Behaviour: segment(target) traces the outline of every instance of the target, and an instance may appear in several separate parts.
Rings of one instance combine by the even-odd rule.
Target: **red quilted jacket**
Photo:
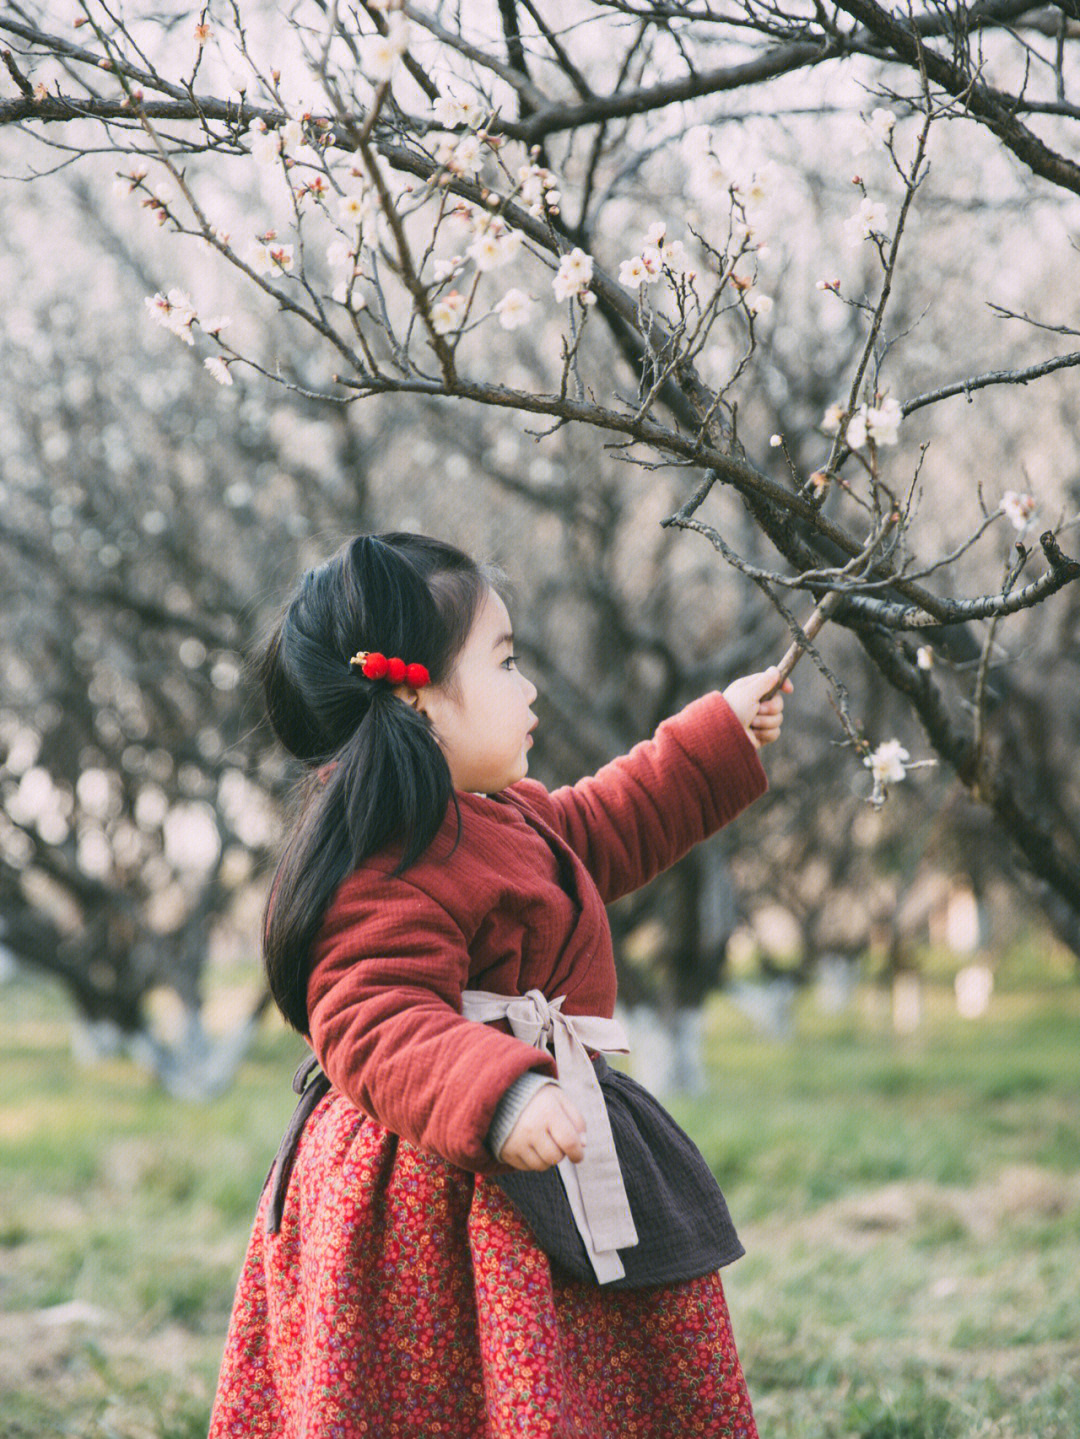
[[[554,1059],[512,1036],[506,1023],[483,1025],[462,1018],[460,995],[466,986],[516,995],[537,987],[551,1000],[565,993],[565,1013],[612,1016],[617,979],[605,905],[649,881],[737,815],[769,788],[761,761],[741,722],[718,692],[713,691],[661,724],[654,737],[573,786],[549,791],[526,779],[491,797],[458,792],[463,830],[457,848],[453,806],[429,850],[402,876],[390,877],[401,851],[390,847],[365,861],[338,889],[313,948],[308,994],[311,1043],[326,1074],[358,1107],[397,1134],[474,1172],[504,1171],[483,1144],[494,1110],[509,1085],[528,1068],[556,1076]]]

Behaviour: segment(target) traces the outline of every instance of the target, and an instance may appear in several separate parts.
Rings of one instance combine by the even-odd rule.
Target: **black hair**
[[[264,916],[264,957],[270,992],[288,1022],[308,1034],[307,986],[311,947],[333,895],[348,873],[369,855],[396,841],[403,845],[396,875],[415,862],[432,843],[452,801],[457,809],[449,768],[426,716],[395,696],[390,682],[369,680],[350,666],[350,657],[364,649],[427,666],[432,684],[451,682],[454,666],[496,572],[448,544],[415,533],[393,532],[352,538],[327,561],[305,573],[255,660],[271,725],[285,748],[311,770],[302,784],[299,820],[278,865]]]

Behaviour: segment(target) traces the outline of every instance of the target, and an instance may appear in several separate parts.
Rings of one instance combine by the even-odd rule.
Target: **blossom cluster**
[[[555,298],[560,301],[578,296],[586,304],[594,302],[595,298],[589,289],[593,273],[593,258],[580,248],[576,247],[561,257],[558,269],[552,282]]]
[[[1000,501],[1000,508],[1008,517],[1017,531],[1024,531],[1036,509],[1036,500],[1029,494],[1021,494],[1012,490],[1007,490]]]
[[[872,406],[861,404],[848,419],[845,437],[848,446],[854,450],[863,448],[869,440],[878,445],[894,445],[898,443],[898,429],[903,416],[902,407],[897,399],[889,397]],[[838,434],[847,412],[841,404],[835,403],[827,408],[820,427],[828,434]]]
[[[364,44],[363,56],[366,72],[380,84],[389,81],[399,60],[407,51],[409,43],[409,20],[398,11],[389,16],[387,23],[387,33],[369,37]]]
[[[517,174],[519,200],[533,217],[542,218],[546,210],[557,213],[561,198],[557,178],[550,170],[534,162],[519,167]]]
[[[864,757],[864,764],[871,769],[875,784],[898,782],[905,777],[907,764],[910,759],[910,755],[897,738],[881,742],[868,756]]]
[[[164,293],[158,291],[154,296],[145,298],[144,303],[149,317],[189,346],[194,346],[193,326],[198,324],[204,332],[217,338],[230,323],[226,316],[200,320],[196,308],[187,292],[174,287]],[[204,360],[204,365],[213,378],[221,385],[228,386],[233,384],[228,362],[223,356],[212,356]]]
[[[197,320],[197,312],[187,293],[177,288],[172,288],[165,293],[159,292],[143,301],[150,317],[189,346],[194,344],[192,326]]]
[[[888,228],[888,211],[884,202],[864,197],[860,203],[858,210],[844,222],[845,233],[849,244],[857,244],[863,240],[883,236]]]
[[[665,270],[672,275],[694,278],[695,272],[690,265],[690,258],[682,241],[667,239],[667,227],[665,221],[656,221],[648,228],[639,252],[620,263],[619,283],[629,288],[638,289],[644,284],[650,284],[659,279]]]
[[[290,155],[299,149],[305,142],[303,127],[299,119],[290,119],[277,129],[269,129],[263,121],[258,122],[252,142],[251,153],[254,160],[259,164],[265,167],[276,165],[282,157]]]

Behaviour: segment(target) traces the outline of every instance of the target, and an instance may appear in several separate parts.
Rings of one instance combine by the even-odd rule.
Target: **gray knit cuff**
[[[523,1110],[538,1090],[549,1084],[557,1084],[551,1077],[536,1070],[529,1070],[521,1074],[504,1093],[495,1110],[485,1140],[492,1155],[498,1160],[500,1150],[508,1138]]]

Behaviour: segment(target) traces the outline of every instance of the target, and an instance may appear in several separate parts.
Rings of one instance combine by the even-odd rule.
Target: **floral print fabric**
[[[462,1169],[394,1135],[333,1090],[318,1105],[301,1138],[278,1235],[264,1232],[269,1189],[263,1192],[235,1298],[209,1439],[555,1439],[758,1439],[718,1273],[670,1286],[612,1292],[562,1273],[537,1246],[522,1218],[493,1180]]]

